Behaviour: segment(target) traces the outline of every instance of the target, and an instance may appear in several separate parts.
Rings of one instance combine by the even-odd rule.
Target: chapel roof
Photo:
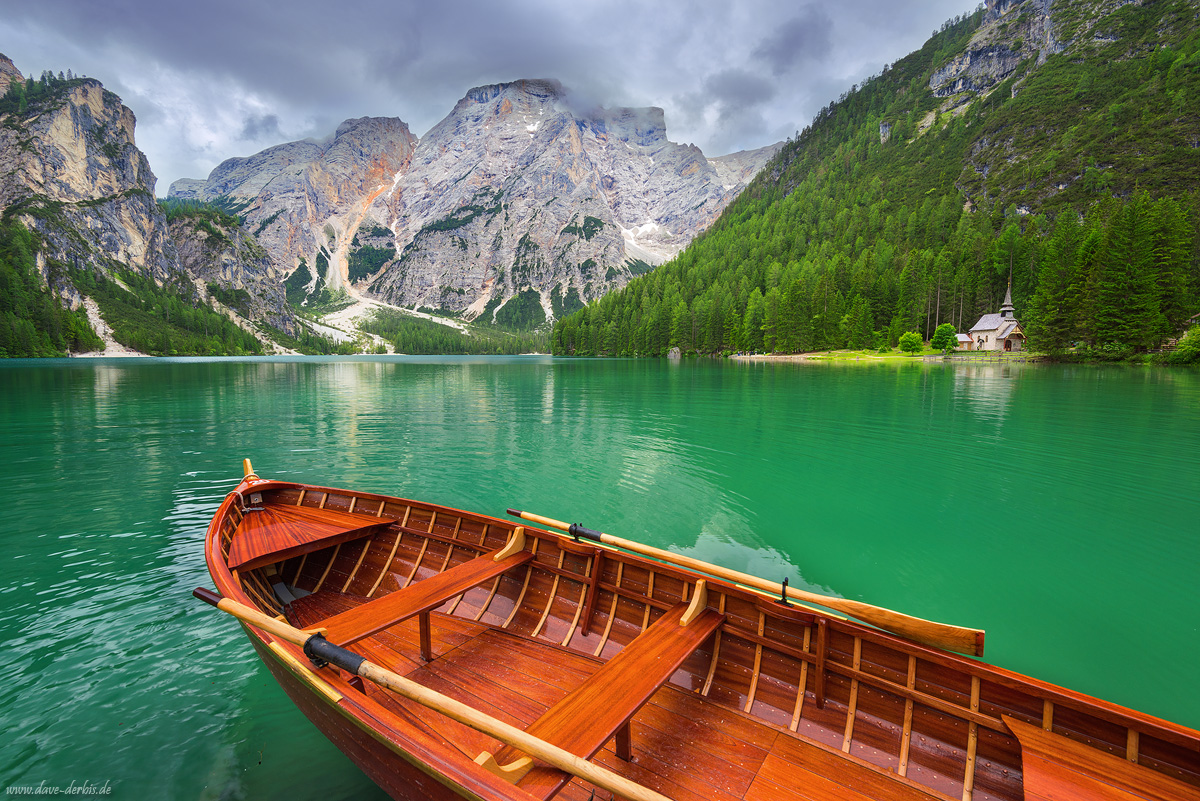
[[[989,331],[997,329],[1001,326],[1002,319],[1000,313],[984,314],[975,325],[970,330],[970,332],[981,331]]]

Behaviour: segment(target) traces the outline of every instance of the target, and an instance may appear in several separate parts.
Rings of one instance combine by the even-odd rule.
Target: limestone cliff
[[[291,334],[296,332],[295,318],[288,305],[281,285],[286,275],[249,232],[230,218],[214,220],[199,216],[179,216],[169,222],[171,240],[175,243],[180,265],[191,278],[198,292],[212,303],[237,314],[241,322],[260,321]]]
[[[7,92],[9,85],[12,81],[24,81],[25,79],[21,72],[16,68],[12,61],[2,54],[0,54],[0,96],[2,96]]]
[[[1070,46],[1085,43],[1092,38],[1092,30],[1114,12],[1127,5],[1141,5],[1144,0],[1091,0],[1085,3],[1055,5],[1054,0],[988,0],[982,22],[964,51],[933,71],[929,84],[937,97],[951,98],[951,106],[965,103],[973,96],[986,93],[1013,74],[1024,61],[1041,65],[1051,55],[1063,52]],[[1104,35],[1095,37],[1096,44],[1109,41]]]
[[[111,276],[124,269],[152,279],[159,286],[191,287],[190,269],[211,271],[230,261],[211,253],[216,262],[202,266],[196,257],[182,264],[178,244],[154,195],[155,178],[144,154],[137,148],[134,137],[135,117],[119,98],[92,78],[46,78],[9,88],[8,83],[21,82],[21,74],[8,59],[0,56],[5,93],[0,111],[0,209],[38,235],[37,263],[47,284],[66,303],[76,308],[84,299],[71,277],[81,272]],[[276,275],[272,279],[254,293],[263,297],[261,309],[270,308],[276,327],[293,328]],[[246,269],[258,270],[257,261]]]
[[[249,157],[229,159],[216,167],[205,181],[182,179],[171,184],[170,197],[217,201],[245,218],[246,224],[269,254],[290,273],[301,263],[322,267],[309,286],[314,288],[318,279],[333,291],[345,287],[347,251],[362,221],[364,210],[376,195],[392,186],[395,175],[407,168],[416,140],[402,121],[388,118],[363,118],[345,121],[328,140],[294,142],[276,146]]]
[[[46,246],[41,256],[78,269],[115,261],[162,281],[179,272],[164,221],[153,196],[154,177],[144,156],[134,143],[134,114],[94,79],[75,79],[39,85],[37,94],[22,103],[23,107],[4,115],[0,131],[0,206],[38,232]]]

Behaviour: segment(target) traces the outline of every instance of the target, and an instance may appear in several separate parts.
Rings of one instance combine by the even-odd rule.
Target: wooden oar
[[[309,658],[327,662],[371,681],[515,748],[550,765],[587,781],[618,796],[634,801],[672,801],[665,796],[471,707],[379,666],[326,640],[318,633],[300,630],[261,612],[204,588],[196,588],[192,595],[274,636],[302,647]]]
[[[786,587],[787,597],[841,612],[876,627],[921,643],[961,653],[982,657],[984,646],[984,631],[934,622],[857,601],[821,595]],[[528,512],[508,508],[508,514],[598,542],[780,596],[785,589],[781,584],[636,542]]]

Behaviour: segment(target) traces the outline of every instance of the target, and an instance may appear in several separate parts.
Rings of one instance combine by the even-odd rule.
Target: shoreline
[[[733,361],[775,363],[814,362],[869,362],[876,363],[910,361],[916,363],[923,363],[928,361],[1014,363],[1044,361],[1045,355],[1029,352],[962,351],[948,357],[938,351],[910,355],[905,353],[894,352],[881,354],[873,352],[867,353],[859,351],[834,350],[808,352],[796,354],[731,354],[728,358]]]

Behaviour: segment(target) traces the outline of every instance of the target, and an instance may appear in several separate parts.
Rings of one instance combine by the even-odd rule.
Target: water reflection
[[[956,394],[966,402],[969,409],[981,419],[993,423],[999,428],[1004,421],[1017,384],[1023,373],[1024,365],[994,364],[963,364],[953,366],[953,371]]]

